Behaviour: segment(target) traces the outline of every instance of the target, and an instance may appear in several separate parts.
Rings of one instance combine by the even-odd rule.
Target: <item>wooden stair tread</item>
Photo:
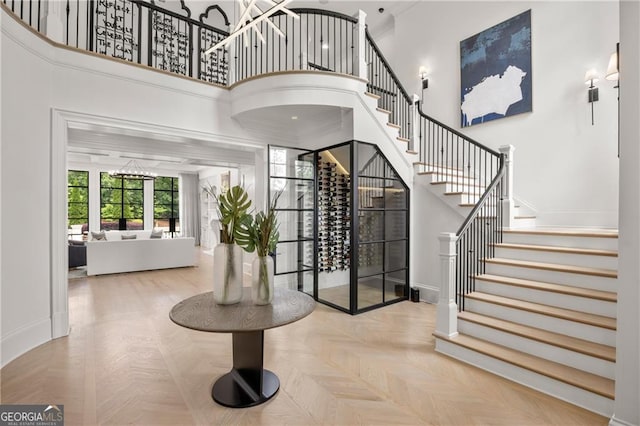
[[[554,379],[599,395],[614,400],[615,392],[614,381],[600,376],[550,361],[512,349],[462,334],[452,337],[435,335],[440,339],[453,343],[480,353]]]
[[[617,252],[612,250],[592,249],[576,248],[553,246],[506,243],[494,244],[495,248],[503,248],[527,250],[540,251],[544,251],[560,253],[565,253],[589,255],[602,256],[615,257],[619,256]]]
[[[401,137],[397,137],[396,139],[401,142],[406,142],[406,143],[410,142],[410,139]]]
[[[413,155],[417,155],[418,153],[417,151],[411,150],[406,150],[405,152],[408,154]]]
[[[399,125],[394,123],[388,122],[387,125],[388,126],[394,128],[399,129],[402,127]]]
[[[582,339],[537,328],[471,312],[463,311],[458,314],[458,319],[464,320],[533,340],[569,350],[615,363],[616,357],[616,351],[614,347],[596,343]]]
[[[587,298],[617,303],[617,294],[614,292],[603,291],[565,285],[536,281],[518,278],[493,275],[491,274],[483,274],[475,277],[476,279],[486,281],[538,290]]]
[[[390,115],[392,112],[382,108],[378,107],[377,106],[376,110],[382,113]]]
[[[365,92],[365,96],[366,95],[377,100],[378,100],[382,97],[380,96],[370,92]]]
[[[527,268],[569,273],[603,277],[617,279],[617,271],[609,269],[577,266],[539,262],[521,260],[500,258],[492,258],[490,259],[485,259],[485,263],[501,265]]]
[[[528,216],[514,216],[514,219],[536,219],[536,216],[530,215]]]
[[[610,229],[594,229],[550,228],[533,228],[531,229],[504,229],[503,233],[516,234],[541,235],[562,236],[594,237],[597,238],[618,238],[618,231]]]
[[[469,299],[481,301],[511,308],[553,317],[576,322],[594,326],[612,330],[616,330],[616,319],[609,317],[556,307],[515,299],[479,292],[472,292],[464,296]]]

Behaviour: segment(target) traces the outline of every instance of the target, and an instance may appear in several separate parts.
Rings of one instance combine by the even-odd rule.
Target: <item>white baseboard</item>
[[[414,284],[410,287],[418,288],[420,291],[420,300],[429,303],[434,304],[438,304],[439,294],[439,287],[422,284]]]
[[[619,419],[616,418],[615,413],[611,418],[608,425],[611,426],[637,426],[637,424],[632,423]]]
[[[19,356],[40,345],[50,340],[52,331],[51,320],[47,318],[40,321],[35,322],[22,327],[1,338],[0,345],[0,367],[4,367],[10,362]]]

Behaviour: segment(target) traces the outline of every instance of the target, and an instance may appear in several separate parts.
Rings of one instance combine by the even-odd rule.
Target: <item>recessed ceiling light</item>
[[[298,116],[291,116],[292,121],[293,120],[297,120],[298,118]]]
[[[322,44],[322,49],[326,49],[325,50],[329,48],[329,44],[325,42],[325,43]]]

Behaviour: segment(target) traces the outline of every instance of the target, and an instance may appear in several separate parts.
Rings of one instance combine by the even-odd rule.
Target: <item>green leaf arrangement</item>
[[[215,186],[203,187],[203,190],[216,199],[217,203],[217,211],[221,232],[221,242],[227,244],[234,244],[238,237],[242,238],[243,229],[252,222],[252,218],[248,211],[252,203],[245,189],[240,184],[230,188],[223,194],[218,195]]]
[[[249,253],[257,251],[258,256],[263,257],[274,251],[279,240],[279,234],[276,207],[282,192],[278,192],[273,198],[270,206],[267,212],[258,212],[253,219],[249,214],[249,220],[244,219],[241,224],[241,228],[236,235],[236,243]]]

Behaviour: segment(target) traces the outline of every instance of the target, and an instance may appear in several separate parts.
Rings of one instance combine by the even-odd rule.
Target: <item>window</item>
[[[144,229],[144,181],[140,179],[130,179],[111,176],[105,172],[101,172],[100,177],[100,188],[101,206],[100,211],[101,229],[108,230],[118,229],[123,230],[127,229],[129,230]]]
[[[166,232],[179,232],[179,188],[178,186],[179,178],[175,177],[157,177],[154,182],[154,227],[163,229]]]
[[[89,175],[89,171],[84,171],[68,170],[68,222],[69,236],[72,238],[88,231],[89,218],[89,190],[88,185]]]

